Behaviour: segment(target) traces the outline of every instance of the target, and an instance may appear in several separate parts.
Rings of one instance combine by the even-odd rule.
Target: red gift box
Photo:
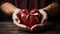
[[[39,13],[38,9],[34,9],[29,11],[30,10],[25,9],[21,10],[18,14],[17,12],[17,15],[19,18],[21,22],[20,23],[25,25],[29,27],[30,29],[33,25],[37,24],[40,24],[41,22],[41,20],[43,17],[41,13]]]

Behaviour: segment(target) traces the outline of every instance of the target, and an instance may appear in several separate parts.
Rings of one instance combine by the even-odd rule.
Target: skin
[[[20,9],[15,6],[13,4],[7,2],[1,5],[1,9],[5,13],[9,15],[12,15],[13,13],[16,9]],[[55,12],[55,14],[52,15],[58,14],[56,13],[57,12],[55,8],[58,8],[59,4],[58,3],[51,3],[50,5],[46,6],[46,7],[42,8],[43,10],[45,10],[45,12],[47,12],[47,14],[52,16],[50,12],[53,11]],[[55,10],[54,9],[55,9]],[[49,13],[49,14],[48,13]]]
[[[1,5],[1,10],[5,13],[9,15],[13,14],[13,13],[16,9],[20,9],[16,7],[12,4],[7,2]]]
[[[43,8],[47,13],[49,17],[55,16],[59,14],[60,12],[56,10],[60,9],[59,8],[59,4],[57,3],[51,3],[51,4],[44,8]]]

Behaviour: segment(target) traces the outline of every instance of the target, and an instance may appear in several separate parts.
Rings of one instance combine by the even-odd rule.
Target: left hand
[[[37,24],[31,27],[31,31],[32,30],[37,27],[43,27],[45,25],[47,17],[47,13],[42,9],[39,9],[39,12],[42,14],[43,18],[41,19],[41,23],[39,24]]]

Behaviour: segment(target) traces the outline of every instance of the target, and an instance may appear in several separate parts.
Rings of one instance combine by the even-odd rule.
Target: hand
[[[47,14],[43,9],[39,9],[39,11],[43,16],[43,17],[40,24],[38,25],[43,26],[44,26],[45,22],[46,24],[47,18]]]
[[[20,24],[20,20],[17,15],[17,13],[21,11],[20,9],[19,9],[15,11],[12,16],[13,22],[13,23],[19,27],[26,29],[28,27],[26,25]]]
[[[47,19],[47,15],[45,11],[43,9],[39,9],[39,13],[41,14],[43,18],[41,19],[41,23],[39,24],[35,24],[35,25],[31,27],[31,30],[35,29],[37,27],[43,27],[45,24],[47,20],[45,19]]]
[[[33,28],[34,30],[37,26],[37,24],[31,27],[31,31],[33,31]]]

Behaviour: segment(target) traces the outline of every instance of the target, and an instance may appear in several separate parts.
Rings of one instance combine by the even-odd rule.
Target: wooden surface
[[[27,32],[29,31],[22,30],[16,26],[14,25],[12,21],[1,21],[0,24],[0,34],[60,34],[60,30],[52,30],[55,28],[48,28],[50,29],[46,28],[46,30],[44,27],[43,31],[38,30],[33,32]],[[59,29],[59,28],[58,27],[58,29]],[[37,33],[37,31],[38,31],[38,32]]]

